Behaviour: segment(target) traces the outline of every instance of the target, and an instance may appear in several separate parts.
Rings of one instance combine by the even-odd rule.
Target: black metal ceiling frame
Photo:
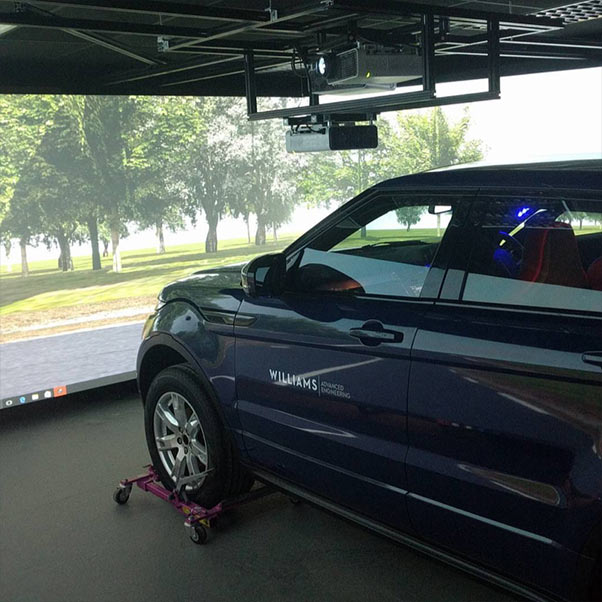
[[[310,53],[319,47],[312,40],[327,35],[343,37],[353,22],[368,17],[410,19],[423,44],[423,90],[374,99],[363,99],[358,106],[368,106],[378,100],[381,110],[394,110],[499,97],[499,70],[500,56],[602,61],[602,45],[566,41],[556,42],[542,34],[562,27],[562,20],[539,16],[498,13],[389,0],[309,0],[291,9],[273,10],[271,2],[262,10],[147,0],[31,0],[12,4],[22,6],[20,11],[0,14],[0,23],[22,26],[61,30],[144,63],[147,67],[104,80],[104,85],[111,86],[154,78],[163,78],[157,87],[161,88],[244,74],[247,84],[260,72],[289,64],[299,44]],[[488,91],[453,97],[435,97],[434,55],[440,56],[458,54],[488,57]],[[174,65],[160,58],[147,56],[142,52],[103,34],[122,34],[153,36],[165,41],[165,53],[192,53],[204,58]],[[487,26],[482,35],[455,35],[448,31],[444,42],[439,35],[435,42],[435,18],[439,24],[445,18],[459,24]],[[75,8],[100,13],[104,18],[71,18],[43,10],[40,6],[51,8]],[[330,103],[327,109],[317,106],[318,97],[310,96],[312,114],[322,114],[339,109],[342,104]],[[256,109],[249,112],[252,119],[283,116],[272,112],[257,113]],[[378,36],[379,31],[361,28],[360,32]],[[173,19],[188,19],[186,25],[172,24]],[[343,112],[356,112],[357,108],[346,104]],[[128,15],[148,18],[143,21],[128,19]],[[232,62],[241,62],[240,66],[229,68]],[[379,33],[385,37],[391,33],[383,30]],[[294,109],[300,114],[309,108]],[[220,25],[207,27],[207,21]],[[202,71],[197,73],[181,75],[194,70]],[[193,25],[203,19],[202,27]],[[304,94],[311,95],[307,85]],[[254,39],[262,31],[262,39]]]
[[[244,59],[244,51],[250,48],[257,52],[258,57],[272,58],[279,53],[287,62],[261,64],[261,70],[289,63],[293,50],[281,50],[279,45],[268,42],[260,43],[228,39],[237,34],[260,30],[269,26],[269,34],[303,35],[304,31],[293,26],[285,26],[286,22],[322,12],[329,6],[331,0],[313,0],[303,3],[291,10],[262,10],[234,9],[150,0],[139,2],[135,0],[32,0],[28,2],[11,3],[20,8],[12,13],[0,13],[0,23],[10,25],[63,31],[137,60],[156,68],[105,80],[105,84],[110,86],[168,75],[194,69],[198,69]],[[113,34],[130,34],[170,39],[165,48],[166,52],[182,52],[198,44],[203,44],[202,48],[194,48],[195,54],[222,54],[225,58],[206,61],[194,61],[185,65],[171,66],[160,60],[151,58],[120,43],[103,37],[98,32]],[[185,17],[227,22],[228,26],[205,30],[193,27],[155,23],[130,22],[123,20],[103,20],[83,18],[69,18],[39,9],[38,4],[60,7],[81,8],[102,11],[124,12],[139,15],[173,18]],[[219,77],[242,74],[242,68],[230,71],[179,81],[163,83],[159,87],[164,87]],[[171,44],[171,38],[178,40]]]
[[[330,7],[347,10],[361,14],[379,14],[395,16],[416,16],[420,18],[420,48],[422,59],[422,90],[374,97],[319,104],[319,97],[308,90],[309,105],[305,106],[267,111],[258,111],[253,50],[248,50],[245,55],[245,82],[248,116],[250,120],[282,118],[286,120],[296,120],[301,117],[309,116],[313,121],[347,121],[352,113],[355,118],[362,114],[365,120],[371,120],[380,112],[401,110],[496,99],[500,97],[500,42],[511,35],[501,37],[500,23],[511,29],[512,38],[518,35],[530,35],[561,28],[562,24],[555,20],[543,19],[535,17],[471,11],[453,8],[431,7],[421,4],[390,2],[386,0],[375,0],[366,6],[353,0],[331,0]],[[478,44],[486,43],[487,69],[487,91],[437,97],[435,71],[435,17],[442,19],[450,19],[471,24],[486,24],[486,40],[479,40]]]

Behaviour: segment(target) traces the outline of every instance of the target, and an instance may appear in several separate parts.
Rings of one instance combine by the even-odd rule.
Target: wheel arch
[[[199,380],[205,394],[209,397],[225,426],[228,426],[216,393],[205,373],[191,352],[170,334],[166,333],[157,333],[144,340],[138,352],[137,369],[137,378],[139,391],[144,404],[151,383],[155,376],[168,367],[183,364],[192,369]]]
[[[169,345],[159,343],[150,347],[143,356],[137,371],[138,387],[144,403],[145,402],[148,391],[155,376],[163,370],[174,365],[189,363],[184,355]]]

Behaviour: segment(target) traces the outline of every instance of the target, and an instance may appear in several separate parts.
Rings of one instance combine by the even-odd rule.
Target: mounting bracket
[[[372,119],[382,112],[495,99],[500,97],[500,42],[502,38],[500,23],[507,29],[503,36],[515,35],[526,36],[562,27],[557,20],[520,15],[509,15],[498,13],[466,10],[384,0],[365,3],[354,0],[329,0],[326,10],[339,9],[354,10],[354,21],[363,15],[408,15],[416,22],[416,38],[419,42],[418,51],[422,59],[422,74],[420,80],[423,89],[416,91],[325,103],[320,104],[320,97],[312,92],[308,75],[304,78],[309,104],[305,106],[265,111],[257,111],[256,75],[253,50],[247,50],[245,56],[245,78],[248,118],[253,121],[277,118],[288,119],[310,117],[309,123],[337,122],[333,117],[340,121],[351,122],[356,117],[370,115]],[[477,28],[486,33],[486,67],[487,89],[480,92],[437,97],[435,56],[443,53],[451,23],[459,27]],[[436,34],[435,26],[436,20],[438,25]],[[443,49],[438,51],[437,44]],[[318,46],[317,52],[323,49]]]

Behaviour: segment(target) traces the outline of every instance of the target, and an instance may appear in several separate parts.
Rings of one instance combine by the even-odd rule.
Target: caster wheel
[[[193,543],[198,545],[202,545],[207,542],[208,534],[206,529],[202,526],[198,525],[194,525],[189,528],[189,536]]]
[[[118,487],[113,494],[113,499],[117,504],[122,505],[126,504],[129,499],[130,495],[130,490],[122,487]]]

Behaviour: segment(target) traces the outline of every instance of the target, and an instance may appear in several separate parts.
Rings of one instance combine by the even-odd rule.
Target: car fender
[[[138,386],[143,402],[153,377],[163,369],[172,365],[185,362],[196,372],[205,392],[214,404],[226,427],[232,430],[240,430],[235,405],[234,350],[235,352],[233,324],[216,323],[212,317],[207,317],[199,308],[185,300],[170,301],[150,316],[144,325],[143,338],[137,357],[137,376]]]

